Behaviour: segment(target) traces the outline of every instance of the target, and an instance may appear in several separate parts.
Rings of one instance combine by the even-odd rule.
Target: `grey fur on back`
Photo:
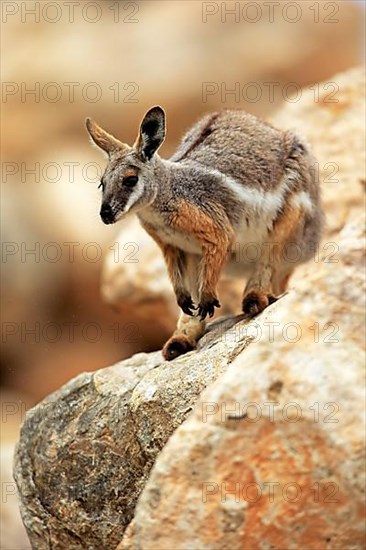
[[[299,232],[297,238],[302,250],[301,256],[303,261],[312,256],[317,245],[323,228],[324,219],[320,204],[320,194],[315,161],[306,140],[291,132],[278,129],[263,120],[241,110],[210,113],[197,122],[186,134],[177,150],[169,160],[185,168],[186,176],[191,169],[192,175],[185,191],[180,191],[201,204],[203,209],[209,208],[211,197],[222,205],[234,226],[244,215],[251,224],[261,222],[260,218],[263,214],[260,209],[253,216],[248,207],[240,203],[230,187],[214,181],[210,183],[210,170],[218,171],[242,185],[244,190],[250,188],[258,190],[265,197],[266,193],[286,186],[283,196],[283,209],[291,195],[303,191],[308,195],[314,207],[311,212],[306,212],[302,225],[297,228]],[[199,175],[206,172],[204,178],[199,179]]]
[[[258,118],[243,111],[226,111],[209,114],[199,121],[185,136],[180,146],[170,160],[176,162],[195,161],[206,167],[217,170],[247,185],[268,190],[276,186],[281,178],[286,166],[286,159],[291,149],[291,144],[286,133],[274,127]]]

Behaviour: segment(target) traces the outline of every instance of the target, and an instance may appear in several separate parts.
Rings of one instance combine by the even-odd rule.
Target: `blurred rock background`
[[[176,310],[159,253],[133,220],[107,228],[99,219],[98,174],[106,163],[98,151],[90,146],[84,127],[84,117],[91,116],[126,142],[133,142],[143,113],[153,104],[161,104],[168,113],[168,136],[160,154],[170,156],[183,132],[206,111],[238,107],[269,118],[280,105],[294,105],[294,116],[289,116],[291,127],[296,127],[296,106],[306,85],[314,92],[314,101],[336,98],[338,86],[332,75],[363,62],[363,4],[358,2],[281,2],[272,10],[266,2],[152,2],[84,2],[72,8],[64,3],[2,2],[2,266],[2,439],[5,446],[3,484],[11,483],[9,463],[12,446],[27,408],[80,372],[104,367],[137,351],[158,349],[174,327]],[[3,516],[8,525],[15,516],[13,486],[8,485],[3,503],[10,514]],[[12,540],[14,533],[3,537],[1,549],[22,548],[22,532]],[[235,304],[236,289],[225,285],[225,304]],[[335,208],[332,223],[341,224],[341,209]],[[337,194],[329,191],[329,203],[339,204]],[[332,179],[332,164],[322,171]],[[344,147],[340,138],[334,152]]]

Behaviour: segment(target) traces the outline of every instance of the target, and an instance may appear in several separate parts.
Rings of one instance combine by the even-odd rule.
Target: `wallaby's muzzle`
[[[102,220],[105,224],[110,224],[114,223],[115,219],[115,216],[110,205],[107,203],[101,205],[100,215]]]

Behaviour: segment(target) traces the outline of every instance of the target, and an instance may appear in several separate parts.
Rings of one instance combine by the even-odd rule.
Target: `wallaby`
[[[165,110],[157,106],[150,109],[143,118],[138,136],[132,147],[114,138],[90,119],[86,119],[87,129],[93,141],[108,155],[109,161],[100,184],[103,193],[100,215],[105,224],[114,223],[134,211],[144,228],[161,248],[181,313],[176,330],[163,349],[164,359],[170,360],[195,348],[205,329],[205,318],[214,314],[215,308],[220,307],[217,291],[217,284],[224,267],[232,274],[247,278],[242,305],[243,312],[251,316],[257,315],[285,291],[290,276],[296,265],[310,259],[316,250],[320,239],[323,220],[318,182],[315,176],[315,161],[305,141],[289,131],[282,131],[241,110],[225,111],[208,114],[189,130],[175,154],[167,161],[156,153],[166,137]],[[256,253],[244,257],[239,251],[252,244]]]

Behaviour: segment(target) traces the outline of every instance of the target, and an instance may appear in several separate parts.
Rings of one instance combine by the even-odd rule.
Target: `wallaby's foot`
[[[175,359],[177,357],[195,349],[195,344],[184,335],[180,335],[178,336],[174,336],[169,339],[164,346],[162,352],[164,359],[168,361]]]
[[[257,288],[253,288],[245,295],[243,300],[242,307],[243,312],[251,316],[254,316],[260,313],[269,305],[275,302],[277,298],[263,290],[262,288],[258,287]]]
[[[218,300],[215,296],[206,296],[208,297],[202,296],[198,308],[198,315],[202,321],[203,320],[205,319],[208,314],[210,316],[208,317],[213,317],[215,311],[215,307],[220,308],[221,306]]]

